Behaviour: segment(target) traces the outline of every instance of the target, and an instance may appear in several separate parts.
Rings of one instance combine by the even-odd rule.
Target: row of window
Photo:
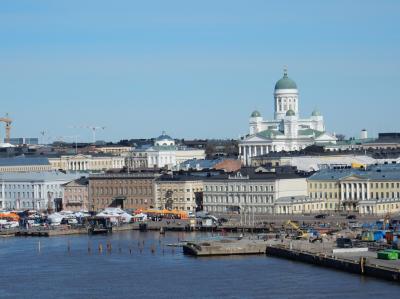
[[[242,197],[234,196],[228,196],[230,197],[224,196],[205,196],[204,202],[207,203],[223,203],[242,204],[240,203],[249,204],[272,204],[273,202],[273,197],[274,196],[271,195],[267,196],[246,196],[248,197],[240,196]]]
[[[114,187],[101,187],[97,188],[92,188],[92,194],[95,195],[116,195],[114,196],[121,195],[151,195],[152,193],[152,188],[150,187],[123,187],[125,188],[119,187],[120,188]]]
[[[4,183],[4,188],[6,189],[34,189],[34,185],[32,184],[10,184]],[[60,187],[59,185],[51,184],[46,186],[48,187],[46,188],[51,189],[57,189]],[[42,188],[42,185],[37,185],[39,190]],[[1,185],[0,183],[0,189],[2,189],[3,187],[2,183]]]
[[[124,205],[129,205],[129,204],[133,205],[134,204],[139,205],[143,205],[149,203],[148,199],[127,199],[125,200],[124,201]],[[95,203],[98,205],[110,205],[115,200],[112,198],[102,198],[98,199],[94,199],[94,203]],[[153,200],[149,201],[153,204]]]
[[[370,187],[373,188],[400,188],[400,182],[396,183],[392,182],[393,183],[385,182],[387,183],[379,182],[381,183],[375,182],[377,183],[370,183]],[[337,183],[309,183],[309,187],[312,188],[317,189],[317,188],[321,189],[324,188],[324,189],[337,187],[340,185]],[[349,183],[352,184],[359,185],[360,189],[363,183]]]
[[[230,191],[232,192],[236,191],[237,192],[248,192],[246,191],[253,192],[273,192],[274,190],[274,186],[272,185],[262,186],[264,185],[249,185],[251,186],[245,185],[229,185],[229,189],[227,185],[222,185],[218,186],[214,185],[206,185],[205,187],[205,191],[224,192]]]
[[[4,192],[4,193],[0,191],[0,196],[1,198],[5,198],[24,199],[35,198],[34,193],[35,192]],[[62,197],[62,192],[52,192],[53,197]],[[38,192],[38,198],[42,198],[42,192]]]
[[[273,207],[253,207],[249,206],[251,207],[247,207],[247,211],[251,213],[251,212],[258,213],[274,213],[274,211]],[[205,209],[206,211],[211,212],[227,212],[229,211],[229,207],[225,206],[206,206]]]
[[[400,198],[400,192],[371,192],[370,194],[370,198],[380,199],[387,198]],[[310,198],[319,199],[338,198],[338,193],[336,192],[310,192],[309,194]],[[363,194],[362,192],[358,192],[360,193],[344,193],[344,198],[342,199],[361,199]],[[364,199],[365,198],[367,198],[367,192],[364,193]]]

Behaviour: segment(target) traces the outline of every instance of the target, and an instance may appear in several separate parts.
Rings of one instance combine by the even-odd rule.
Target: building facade
[[[277,213],[275,206],[277,200],[282,197],[307,196],[307,185],[306,178],[300,176],[294,173],[282,174],[270,172],[265,172],[252,168],[244,168],[234,174],[225,174],[209,177],[204,180],[204,210],[216,213],[227,213],[235,211],[247,212],[261,214],[273,214]]]
[[[88,185],[89,181],[87,177],[82,177],[62,185],[64,193],[63,202],[63,209],[71,211],[89,211],[89,206]]]
[[[76,155],[65,155],[58,157],[52,157],[48,158],[51,165],[54,170],[75,171],[102,171],[110,169],[121,169],[125,167],[125,158],[121,156],[107,155],[87,155],[80,154]]]
[[[332,211],[337,210],[353,212],[358,212],[361,214],[377,214],[396,213],[400,211],[400,164],[390,164],[386,165],[377,165],[369,166],[364,169],[355,168],[335,169],[324,169],[311,176],[308,180],[309,197],[316,203],[321,210],[328,210]]]
[[[149,172],[147,173],[115,173],[95,174],[89,175],[89,210],[94,211],[102,210],[107,207],[119,207],[123,209],[146,209],[154,207],[155,203],[154,199],[155,195],[154,186],[154,181],[160,174]]]
[[[201,177],[196,177],[185,175],[164,175],[155,180],[155,197],[156,207],[159,209],[174,209],[194,212],[202,207],[203,195],[203,182]]]
[[[18,157],[6,158],[0,158],[0,173],[17,172],[36,172],[51,171],[52,167],[47,158],[43,157],[32,157],[16,156]]]
[[[205,159],[205,150],[203,149],[190,148],[185,146],[177,146],[174,139],[164,133],[157,138],[156,138],[153,145],[144,147],[138,148],[134,150],[135,157],[145,157],[147,160],[147,166],[150,168],[167,168],[171,169],[175,167],[185,161],[192,159]]]
[[[41,211],[48,210],[56,210],[61,208],[62,201],[64,194],[64,190],[62,185],[74,179],[77,175],[73,174],[64,174],[66,173],[52,171],[52,172],[18,173],[4,173],[0,175],[0,209],[15,209],[19,210],[34,209]]]
[[[254,111],[251,115],[249,121],[249,134],[239,141],[239,154],[244,164],[251,165],[251,158],[257,156],[272,152],[301,150],[310,145],[318,143],[328,144],[332,144],[336,143],[336,137],[330,134],[326,133],[323,117],[318,110],[314,110],[309,118],[304,119],[299,117],[299,104],[298,91],[296,83],[288,77],[286,69],[282,78],[276,83],[274,93],[274,120],[264,120],[259,111]]]

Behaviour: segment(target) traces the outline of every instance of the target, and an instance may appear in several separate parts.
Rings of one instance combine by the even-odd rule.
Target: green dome
[[[256,110],[252,112],[251,117],[261,117],[261,115],[259,111]]]
[[[321,113],[316,109],[312,112],[312,116],[321,116]]]
[[[278,81],[277,82],[275,86],[275,90],[284,89],[297,89],[297,86],[295,82],[287,76],[287,72],[285,69],[283,77]]]
[[[295,112],[291,109],[290,109],[286,112],[286,116],[295,116]]]

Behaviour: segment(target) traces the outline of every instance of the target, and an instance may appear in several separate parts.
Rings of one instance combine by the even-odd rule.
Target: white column
[[[247,152],[246,147],[248,146],[243,146],[243,161],[244,165],[247,165]]]
[[[370,183],[368,182],[366,183],[367,191],[367,199],[368,199],[372,198],[370,196]]]
[[[352,183],[350,184],[351,190],[351,199],[354,199],[354,184]]]
[[[359,187],[359,183],[355,183],[356,185],[355,186],[356,190],[356,194],[355,199],[359,199],[357,200],[361,199],[359,198],[360,194],[359,195],[360,188]]]
[[[361,193],[362,191],[361,198],[363,200],[365,200],[365,183],[362,183],[361,188]]]
[[[261,151],[260,154],[263,155],[264,155],[264,147],[262,144],[260,147]]]
[[[344,199],[345,192],[344,188],[344,184],[342,183],[340,183],[340,188],[341,192],[340,201],[341,203]]]

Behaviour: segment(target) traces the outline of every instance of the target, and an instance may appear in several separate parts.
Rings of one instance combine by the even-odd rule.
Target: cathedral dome
[[[295,82],[287,76],[287,70],[284,70],[284,74],[282,78],[275,84],[275,90],[284,89],[297,89],[297,86]]]
[[[286,116],[295,116],[295,112],[291,109],[290,109],[286,112]]]
[[[261,113],[258,111],[256,110],[252,112],[251,117],[261,117]]]
[[[174,141],[173,137],[172,139],[169,135],[168,136],[164,130],[160,136],[156,138],[156,141],[165,141],[163,140],[170,141]]]
[[[321,114],[317,109],[314,109],[313,113],[312,111],[312,116],[321,116]]]

